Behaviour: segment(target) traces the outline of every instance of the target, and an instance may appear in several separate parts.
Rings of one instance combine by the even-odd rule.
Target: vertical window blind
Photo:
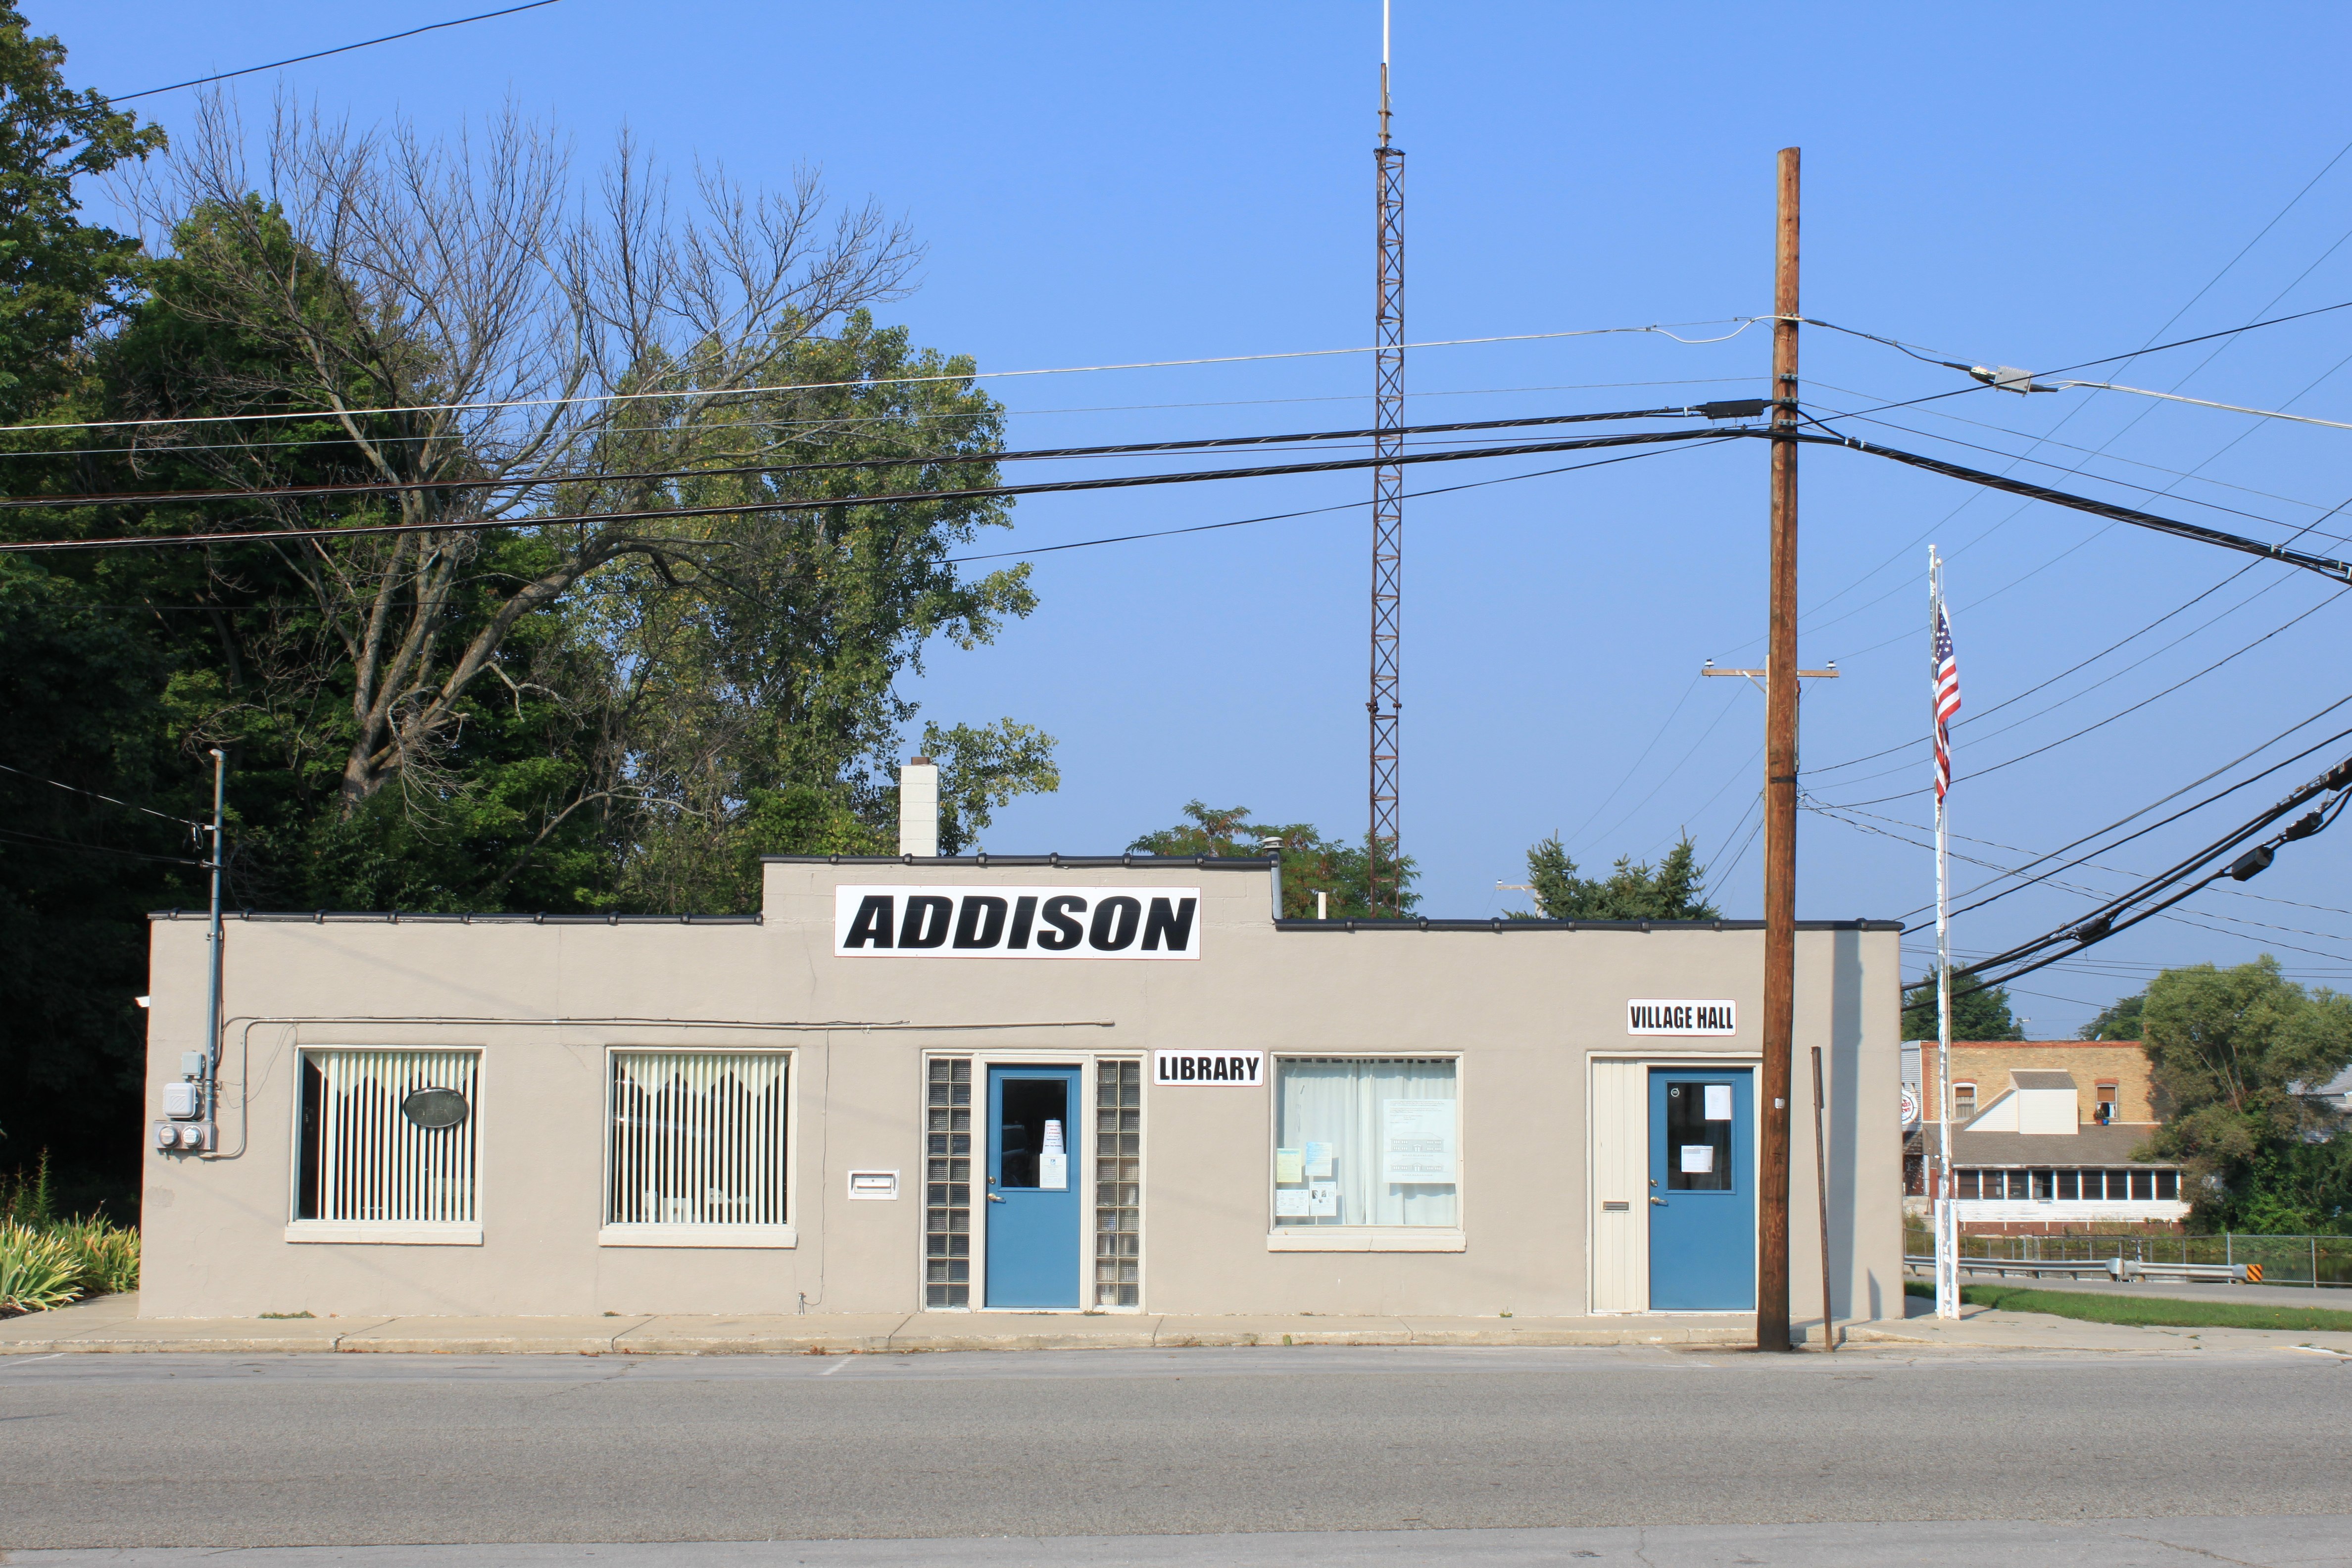
[[[611,1055],[607,1225],[780,1226],[786,1225],[787,1164],[786,1131],[788,1055],[765,1052],[614,1051]]]
[[[478,1052],[442,1050],[349,1049],[303,1052],[302,1142],[297,1211],[298,1219],[353,1223],[477,1223],[476,1120],[472,1114],[478,1076]],[[458,1125],[429,1128],[417,1125],[402,1110],[407,1096],[425,1088],[451,1090],[463,1098],[468,1112]]]

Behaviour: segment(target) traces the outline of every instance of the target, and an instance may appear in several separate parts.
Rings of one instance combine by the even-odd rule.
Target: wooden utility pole
[[[1757,1342],[1759,1352],[1790,1352],[1790,1102],[1793,1079],[1794,895],[1798,781],[1797,533],[1797,424],[1801,152],[1792,146],[1779,153],[1775,294],[1773,407],[1770,487],[1769,609],[1768,644],[1764,891],[1765,917],[1759,1205],[1758,1262]]]

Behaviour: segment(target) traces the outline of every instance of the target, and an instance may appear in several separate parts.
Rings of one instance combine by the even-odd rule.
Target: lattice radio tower
[[[1402,186],[1404,152],[1391,143],[1390,87],[1390,3],[1383,0],[1378,145],[1375,150],[1377,198],[1377,269],[1374,449],[1370,662],[1370,820],[1367,863],[1367,904],[1371,918],[1398,914],[1395,864],[1400,842],[1400,723],[1402,570],[1403,454]]]

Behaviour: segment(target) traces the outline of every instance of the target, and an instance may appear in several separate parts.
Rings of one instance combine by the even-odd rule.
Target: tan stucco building
[[[770,860],[761,915],[719,919],[245,913],[226,923],[218,1092],[207,1108],[183,1087],[205,1042],[205,921],[184,912],[153,920],[143,1314],[159,1317],[309,1313],[570,1314],[1024,1310],[1561,1316],[1661,1310],[1752,1311],[1759,1097],[1790,1098],[1797,1317],[1819,1311],[1810,1047],[1826,1059],[1831,1273],[1841,1319],[1901,1316],[1897,926],[1807,921],[1798,934],[1796,1088],[1757,1084],[1763,933],[1758,921],[1646,926],[1513,921],[1276,922],[1266,859],[913,858]]]

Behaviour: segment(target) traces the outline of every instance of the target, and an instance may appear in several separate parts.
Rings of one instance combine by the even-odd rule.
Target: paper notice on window
[[[1322,1218],[1338,1218],[1339,1211],[1339,1189],[1336,1184],[1327,1183],[1311,1184],[1307,1190],[1307,1213],[1310,1217]]]
[[[1452,1100],[1391,1100],[1381,1101],[1382,1181],[1398,1184],[1454,1184],[1456,1178],[1455,1101]]]
[[[1733,1098],[1732,1086],[1726,1084],[1705,1084],[1704,1089],[1704,1119],[1712,1121],[1727,1121],[1733,1120]]]
[[[1294,1188],[1290,1189],[1277,1189],[1275,1200],[1275,1213],[1277,1218],[1297,1218],[1310,1217],[1310,1193],[1305,1189]]]
[[[1334,1177],[1333,1160],[1333,1146],[1329,1142],[1308,1141],[1303,1146],[1306,1174],[1310,1181],[1327,1181]]]
[[[1275,1163],[1275,1181],[1279,1185],[1295,1185],[1306,1181],[1304,1155],[1301,1150],[1276,1148]]]
[[[1680,1146],[1680,1172],[1686,1174],[1707,1174],[1713,1173],[1715,1150],[1711,1144],[1685,1144]]]

